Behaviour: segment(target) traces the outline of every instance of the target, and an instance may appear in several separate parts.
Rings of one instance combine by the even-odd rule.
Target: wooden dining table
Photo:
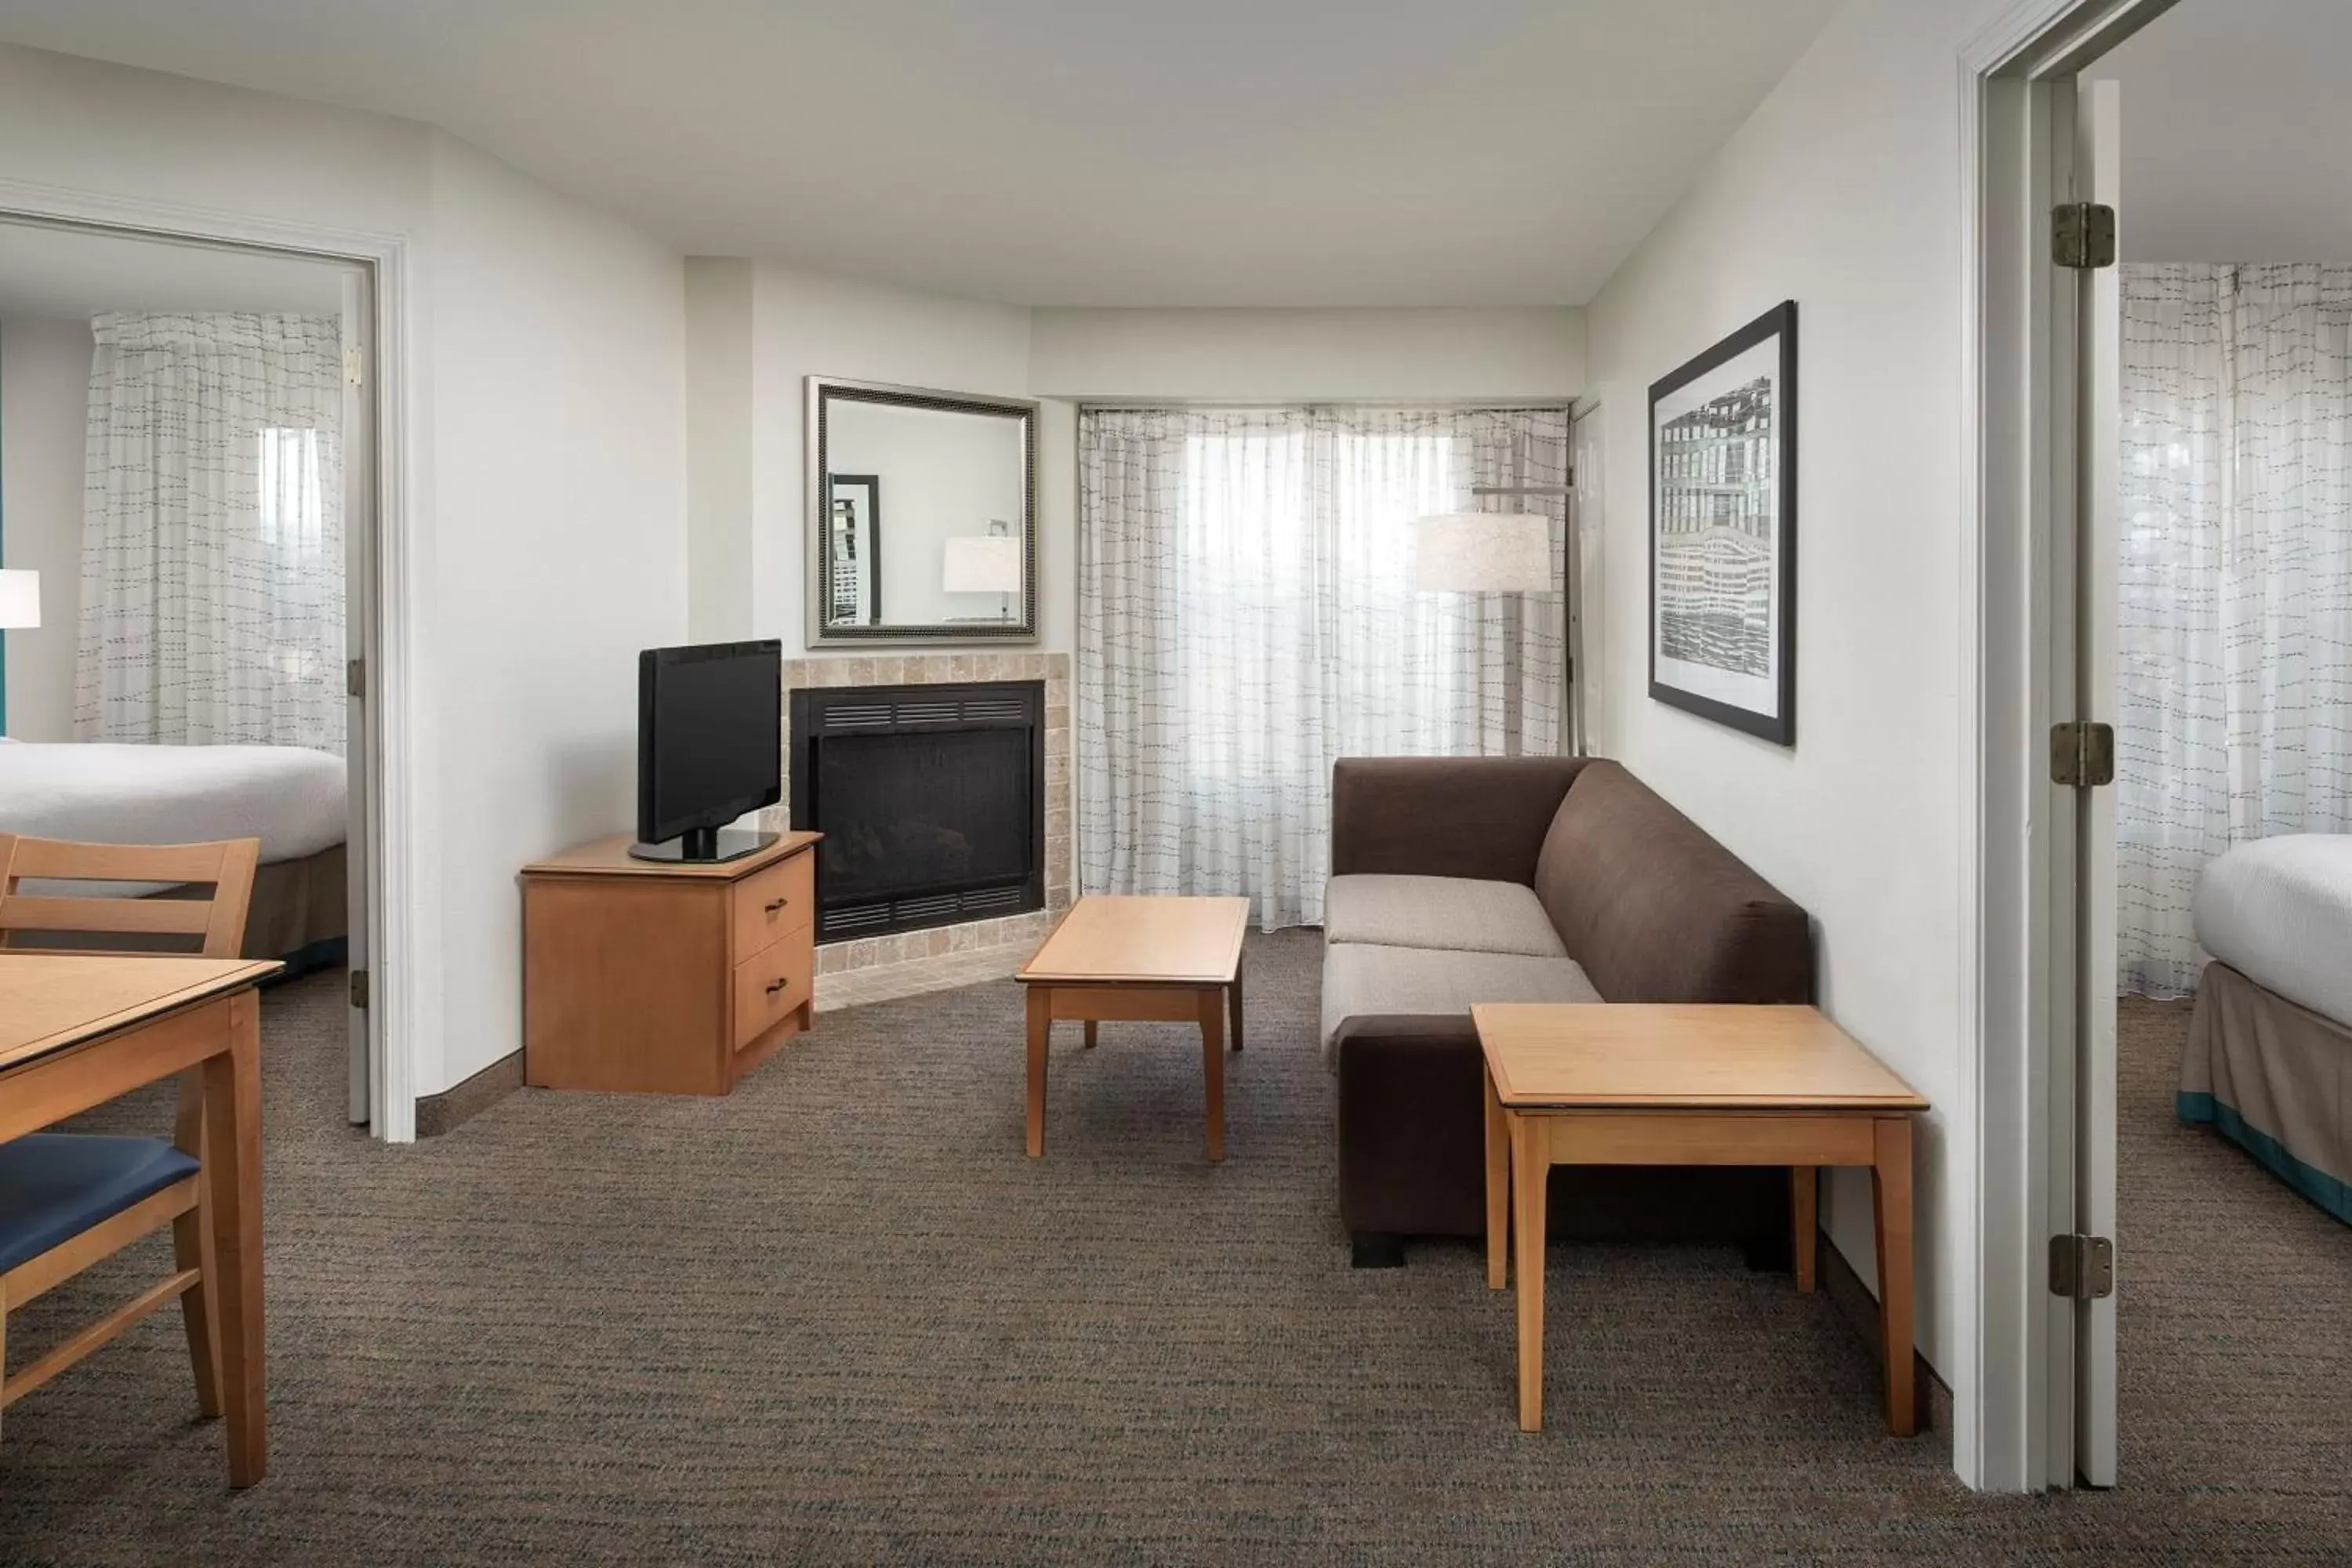
[[[194,1068],[200,1073],[209,1213],[220,1286],[215,1297],[230,1486],[250,1487],[266,1473],[258,983],[283,969],[277,961],[0,952],[0,1142],[33,1132],[147,1085]]]

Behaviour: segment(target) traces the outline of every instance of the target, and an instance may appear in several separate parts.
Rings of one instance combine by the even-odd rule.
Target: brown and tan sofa
[[[1813,947],[1807,914],[1620,765],[1597,759],[1343,759],[1334,772],[1332,876],[1327,890],[1322,1007],[1323,1051],[1337,1078],[1339,1204],[1359,1267],[1402,1263],[1404,1237],[1479,1236],[1484,1225],[1480,1054],[1467,1009],[1480,1001],[1809,1003],[1813,995]],[[1769,1259],[1788,1245],[1789,1177],[1782,1170],[1597,1168],[1555,1170],[1549,1210],[1556,1236],[1736,1242]]]

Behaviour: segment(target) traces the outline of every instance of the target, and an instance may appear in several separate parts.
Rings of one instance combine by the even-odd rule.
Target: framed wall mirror
[[[1031,401],[948,393],[813,376],[808,379],[809,647],[884,643],[994,644],[1036,640],[1035,462],[1037,405]]]

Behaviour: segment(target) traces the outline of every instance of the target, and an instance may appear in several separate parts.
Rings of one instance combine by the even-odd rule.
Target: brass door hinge
[[[346,692],[349,697],[362,700],[365,696],[365,668],[363,659],[354,659],[347,660],[346,681]]]
[[[2060,1235],[2052,1237],[2049,1252],[2049,1289],[2053,1295],[2081,1300],[2105,1299],[2114,1292],[2114,1256],[2112,1241],[2107,1237],[2081,1235]]]
[[[2062,785],[2079,788],[2112,784],[2115,777],[2115,747],[2113,728],[2107,724],[2092,721],[2072,721],[2053,725],[2051,731],[2051,774],[2053,782]]]
[[[370,1006],[370,994],[369,973],[366,970],[352,970],[349,977],[350,1004],[353,1008],[365,1009]]]
[[[2117,260],[2117,232],[2116,210],[2112,206],[2090,203],[2060,204],[2053,211],[2053,244],[2056,265],[2074,269],[2092,270],[2114,267]]]

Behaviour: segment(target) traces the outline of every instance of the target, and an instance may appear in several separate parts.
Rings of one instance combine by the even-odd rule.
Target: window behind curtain
[[[1470,510],[1473,483],[1564,483],[1568,426],[1564,411],[1297,408],[1262,410],[1088,410],[1081,416],[1081,590],[1078,671],[1080,870],[1086,890],[1249,894],[1267,927],[1318,921],[1328,855],[1329,765],[1343,754],[1541,754],[1558,750],[1562,697],[1562,595],[1417,595],[1411,588],[1413,520],[1433,512]],[[1564,524],[1554,535],[1555,563],[1563,562]]]
[[[2352,266],[2307,264],[2248,266],[2131,265],[2123,269],[2123,537],[2119,542],[2118,779],[2119,977],[2124,990],[2162,996],[2193,992],[2201,965],[2191,919],[2196,885],[2206,865],[2237,843],[2278,834],[2352,831]]]
[[[83,740],[180,744],[272,743],[343,752],[344,575],[341,426],[344,392],[340,322],[334,318],[267,314],[110,312],[96,317],[86,452],[80,620],[77,647],[77,735]]]
[[[325,491],[324,446],[329,433],[310,427],[268,427],[259,432],[259,535],[270,575],[292,583],[331,571],[340,579],[341,541],[330,538],[330,513]],[[304,688],[331,678],[341,658],[340,617],[325,624],[282,624],[271,644],[270,658],[278,680],[289,688]]]

